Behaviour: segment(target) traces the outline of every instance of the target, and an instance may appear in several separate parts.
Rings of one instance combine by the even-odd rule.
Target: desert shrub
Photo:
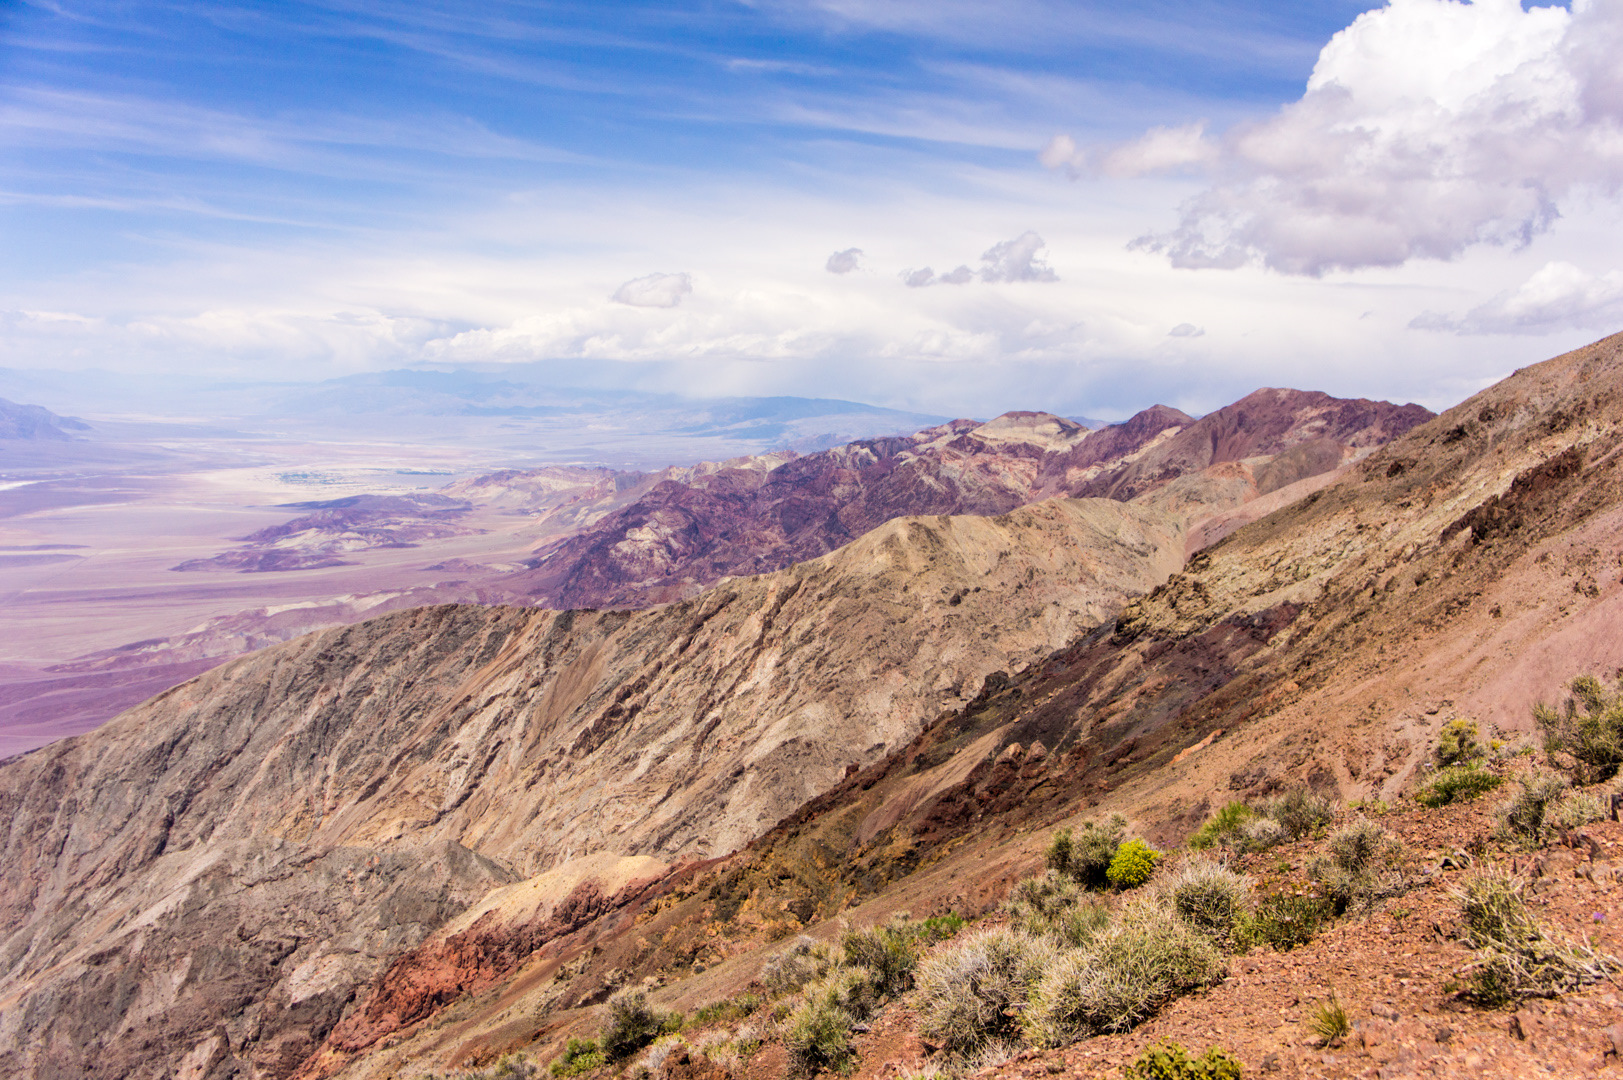
[[[1231,942],[1237,921],[1247,913],[1250,895],[1250,883],[1246,877],[1211,859],[1189,859],[1160,885],[1166,901],[1177,914],[1195,928],[1221,944]]]
[[[664,1076],[664,1064],[673,1051],[684,1044],[680,1035],[669,1034],[659,1037],[642,1051],[629,1071],[631,1076],[648,1078]]]
[[[1453,719],[1444,724],[1441,730],[1438,744],[1434,751],[1434,757],[1439,765],[1444,767],[1469,762],[1484,756],[1486,751],[1479,739],[1478,727],[1475,722],[1463,719]]]
[[[1055,832],[1045,853],[1045,868],[1069,876],[1073,851],[1073,835],[1071,829],[1062,829]]]
[[[607,1064],[607,1058],[596,1040],[571,1038],[567,1043],[564,1052],[552,1064],[550,1070],[554,1077],[573,1077],[601,1067]]]
[[[680,1026],[681,1018],[679,1014],[658,1013],[649,1003],[645,992],[640,989],[628,988],[615,994],[609,1001],[609,1017],[599,1035],[599,1044],[610,1061],[621,1061],[653,1042],[660,1034]]]
[[[1623,764],[1623,694],[1608,690],[1599,680],[1589,676],[1580,676],[1568,683],[1572,694],[1560,712],[1541,703],[1535,707],[1534,715],[1545,734],[1546,751],[1552,754],[1566,752],[1575,760],[1577,777],[1584,783],[1600,782],[1615,776]]]
[[[1164,854],[1150,847],[1143,840],[1135,839],[1119,845],[1106,871],[1107,880],[1116,887],[1125,889],[1138,887],[1149,880]]]
[[[1011,890],[1004,907],[1016,921],[1034,918],[1045,919],[1075,905],[1083,893],[1080,887],[1069,875],[1051,868],[1044,875],[1021,879]]]
[[[971,935],[951,949],[941,950],[920,964],[915,975],[921,1034],[956,1056],[967,1056],[993,1042],[1004,1042],[1019,1036],[1019,1015],[1025,1007],[1032,986],[1059,953],[1049,942],[1015,930],[993,929]]]
[[[1386,850],[1390,842],[1388,834],[1382,827],[1366,818],[1361,817],[1332,833],[1327,844],[1331,857],[1337,866],[1352,873],[1360,873],[1372,870],[1377,861]]]
[[[695,1024],[704,1025],[719,1022],[729,1022],[743,1018],[753,1013],[764,1003],[764,999],[757,995],[749,993],[745,993],[702,1006],[694,1011],[692,1019]]]
[[[1253,913],[1237,921],[1235,933],[1236,943],[1244,948],[1263,945],[1282,952],[1311,941],[1325,923],[1334,916],[1333,901],[1317,897],[1288,894],[1277,894],[1265,898],[1257,904]]]
[[[1189,839],[1189,846],[1196,850],[1205,850],[1220,844],[1230,844],[1233,839],[1238,836],[1242,827],[1259,816],[1257,811],[1244,802],[1234,801],[1227,804],[1211,816]]]
[[[1574,791],[1559,800],[1547,813],[1548,822],[1556,829],[1565,830],[1577,828],[1603,819],[1608,813],[1608,803],[1592,791]]]
[[[1550,997],[1601,981],[1623,968],[1616,958],[1600,953],[1587,943],[1576,945],[1554,939],[1526,906],[1520,881],[1499,871],[1487,870],[1469,877],[1453,894],[1460,907],[1464,942],[1478,951],[1471,968],[1468,995],[1484,1005],[1499,1006],[1524,997]]]
[[[1501,777],[1474,764],[1454,766],[1440,770],[1429,783],[1416,790],[1415,799],[1423,806],[1434,809],[1458,801],[1476,798],[1498,787],[1503,781]]]
[[[1230,841],[1230,846],[1242,854],[1253,853],[1269,849],[1288,840],[1289,835],[1284,827],[1271,817],[1260,816],[1242,824]]]
[[[1056,835],[1048,850],[1050,868],[1066,874],[1083,886],[1089,888],[1103,888],[1107,882],[1106,873],[1126,831],[1126,819],[1117,813],[1103,823],[1086,820],[1078,830],[1064,830]]]
[[[1499,808],[1500,830],[1511,839],[1536,844],[1544,841],[1551,828],[1550,811],[1568,790],[1568,782],[1560,775],[1549,773],[1537,773],[1518,778],[1521,790]]]
[[[1268,805],[1267,814],[1280,825],[1291,839],[1296,840],[1303,838],[1330,821],[1333,816],[1333,808],[1330,800],[1315,794],[1305,787],[1296,787]]]
[[[825,976],[835,963],[831,949],[802,934],[787,950],[766,962],[759,978],[775,998],[797,991],[808,982]]]
[[[798,1075],[809,1076],[823,1069],[845,1071],[854,1052],[850,1042],[851,1030],[855,1022],[849,1013],[824,1000],[805,1001],[792,1015],[783,1036],[792,1072]]]
[[[1368,902],[1377,892],[1376,864],[1391,846],[1389,835],[1378,825],[1362,817],[1331,834],[1328,844],[1329,858],[1316,860],[1309,866],[1309,873],[1325,896],[1333,902],[1338,915],[1356,902]]]
[[[1170,999],[1222,979],[1227,962],[1213,943],[1160,904],[1147,901],[1125,907],[1118,919],[1085,950],[1068,951],[1048,966],[1033,990],[1023,1025],[1028,1040],[1044,1046],[1060,1046],[1093,1035],[1130,1030]]]
[[[1044,876],[1024,879],[1016,884],[1005,906],[1015,927],[1031,935],[1050,938],[1063,945],[1075,947],[1085,944],[1109,919],[1108,909],[1102,904],[1085,899],[1082,891],[1072,878],[1051,869]]]
[[[1168,1039],[1163,1039],[1145,1049],[1139,1057],[1124,1067],[1124,1080],[1241,1080],[1243,1072],[1240,1062],[1230,1054],[1216,1047],[1210,1047],[1197,1058],[1190,1058],[1186,1049],[1180,1044]]]
[[[911,988],[919,954],[915,925],[899,921],[887,926],[861,930],[849,930],[841,937],[841,950],[847,963],[870,971],[875,988],[881,993],[896,994]]]

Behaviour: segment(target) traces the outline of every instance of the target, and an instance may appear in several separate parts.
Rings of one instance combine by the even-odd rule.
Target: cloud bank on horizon
[[[349,5],[309,0],[264,9],[122,8],[65,0],[17,5],[0,14],[0,129],[12,149],[0,162],[0,227],[13,258],[0,271],[0,365],[314,377],[389,367],[550,362],[562,383],[713,393],[813,394],[959,415],[1026,406],[1112,416],[1158,400],[1201,411],[1268,383],[1447,405],[1510,369],[1623,326],[1623,67],[1623,0],[1525,7],[1516,0],[1147,3],[1130,12],[1095,0],[1013,0],[1013,6],[915,0],[760,0],[733,4],[517,5]]]

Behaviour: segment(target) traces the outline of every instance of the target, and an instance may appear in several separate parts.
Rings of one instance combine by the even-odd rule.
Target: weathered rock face
[[[509,581],[547,607],[641,607],[691,596],[724,577],[763,573],[826,553],[895,517],[912,514],[998,514],[1053,495],[1127,500],[1224,463],[1246,463],[1250,471],[1243,486],[1225,489],[1212,513],[1337,467],[1432,417],[1426,409],[1289,390],[1263,390],[1197,421],[1163,405],[1144,411],[1125,423],[1092,432],[1062,418],[1042,413],[1010,413],[984,424],[961,420],[911,436],[865,441],[789,461],[771,469],[731,467],[688,478],[665,478],[631,504],[539,552],[541,567]]]
[[[696,600],[635,614],[457,606],[413,610],[299,639],[214,670],[85,735],[0,764],[0,814],[5,822],[0,914],[7,1075],[58,1076],[94,1059],[103,1075],[168,1076],[194,1055],[203,1075],[285,1076],[386,963],[490,888],[596,851],[677,860],[733,850],[833,782],[911,738],[937,712],[975,695],[988,674],[1038,659],[1168,576],[1183,560],[1182,524],[1157,512],[1101,500],[1053,500],[998,518],[897,519],[832,555],[770,575],[726,583]]]

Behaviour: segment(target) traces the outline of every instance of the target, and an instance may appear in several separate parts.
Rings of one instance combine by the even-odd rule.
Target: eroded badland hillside
[[[1156,1036],[1228,1047],[1252,1076],[1526,1075],[1535,1063],[1606,1068],[1604,1030],[1622,1019],[1610,983],[1577,980],[1551,1008],[1470,1000],[1472,949],[1449,891],[1486,865],[1536,870],[1539,925],[1617,954],[1614,826],[1500,838],[1492,797],[1431,810],[1412,802],[1448,720],[1468,719],[1512,749],[1535,745],[1531,708],[1577,674],[1614,674],[1622,642],[1623,337],[1532,367],[1390,442],[1369,418],[1314,439],[1255,441],[1243,414],[1165,424],[1107,470],[1064,457],[1088,442],[1056,424],[1021,482],[1032,492],[1050,475],[1099,498],[1051,499],[996,517],[899,517],[820,557],[641,612],[429,607],[303,638],[219,668],[83,736],[0,765],[7,873],[0,897],[0,1069],[15,1076],[417,1076],[454,1068],[523,1070],[602,1030],[611,994],[642,986],[657,1009],[691,1011],[727,999],[654,1055],[601,1064],[577,1047],[574,1071],[722,1080],[837,1067],[864,1076],[985,1068],[999,1075],[1115,1075]],[[1035,927],[1030,907],[1004,912],[1011,886],[1040,869],[1054,830],[1120,812],[1129,835],[1171,851],[1224,804],[1291,794],[1298,807],[1322,797],[1340,808],[1274,840],[1231,844],[1252,898],[1215,942],[1143,898],[1168,893],[1176,855],[1142,889],[1100,893],[1112,913],[1029,947],[1053,952],[1040,978],[990,1009],[1003,1051],[970,1053],[937,1025],[929,992],[862,981],[852,949],[823,982],[791,987],[780,957],[802,931],[826,941],[905,911]],[[688,528],[763,494],[630,506],[566,557],[575,581],[620,557],[670,571],[628,578],[656,591],[735,572],[726,528]],[[1109,1022],[1063,1007],[1062,959],[1083,986],[1138,926],[1205,959]],[[1334,988],[1358,1030],[1314,1046],[1300,1022]],[[1267,904],[1299,892],[1326,923],[1292,949]],[[1362,863],[1332,874],[1357,799],[1375,824]],[[950,941],[913,940],[935,978],[983,931],[971,925]],[[1538,751],[1485,766],[1509,785],[1570,760]],[[833,526],[797,532],[785,498],[770,496],[773,536],[832,546]],[[845,1020],[819,1059],[796,1026],[822,1006]],[[855,513],[831,494],[805,522]],[[1094,909],[1069,893],[1054,915]]]

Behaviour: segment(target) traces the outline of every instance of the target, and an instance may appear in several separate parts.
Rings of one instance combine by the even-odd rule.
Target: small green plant
[[[1045,853],[1045,865],[1048,869],[1069,876],[1073,851],[1073,834],[1071,829],[1062,829],[1055,832]]]
[[[1190,1058],[1187,1051],[1181,1044],[1164,1038],[1149,1047],[1122,1071],[1126,1080],[1242,1080],[1243,1072],[1240,1062],[1228,1052],[1216,1047],[1210,1047],[1197,1058]]]
[[[957,935],[966,926],[966,919],[952,911],[946,914],[928,917],[917,924],[920,941],[937,942],[949,939]]]
[[[578,1076],[601,1067],[607,1064],[607,1058],[596,1040],[571,1038],[567,1043],[563,1054],[551,1064],[550,1072],[555,1077],[563,1078]]]
[[[1575,763],[1577,778],[1584,783],[1596,783],[1617,775],[1623,763],[1623,695],[1616,690],[1609,691],[1597,678],[1581,675],[1568,683],[1572,694],[1560,712],[1541,703],[1534,708],[1534,716],[1545,735],[1545,749],[1551,755],[1562,752],[1570,754]]]
[[[1245,824],[1259,816],[1257,811],[1244,802],[1234,801],[1225,805],[1210,817],[1189,839],[1189,846],[1196,850],[1206,850],[1220,844],[1228,844],[1238,835]]]
[[[1546,839],[1551,829],[1550,812],[1566,793],[1569,786],[1565,778],[1553,773],[1536,773],[1518,778],[1521,790],[1499,808],[1500,831],[1510,839],[1536,845]]]
[[[1333,990],[1327,1000],[1318,1004],[1313,1010],[1306,1022],[1307,1029],[1320,1039],[1323,1045],[1328,1047],[1338,1043],[1350,1033],[1351,1027],[1348,1015],[1337,995]]]
[[[1475,764],[1453,766],[1439,771],[1430,782],[1415,791],[1415,800],[1423,806],[1434,809],[1456,802],[1476,798],[1499,787],[1503,782],[1503,778]]]
[[[993,1043],[1009,1041],[1019,1036],[1019,1020],[1034,984],[1059,954],[1051,943],[1013,929],[993,929],[975,933],[924,960],[917,968],[915,1002],[921,1017],[920,1034],[955,1056],[967,1057]]]
[[[1439,766],[1449,766],[1469,762],[1484,756],[1486,752],[1479,738],[1478,726],[1475,722],[1463,719],[1453,719],[1444,724],[1440,732],[1438,744],[1434,751],[1434,756]]]
[[[1149,880],[1164,854],[1150,847],[1143,840],[1135,839],[1119,845],[1106,871],[1106,877],[1110,884],[1122,889],[1136,888]]]
[[[1238,922],[1235,934],[1237,944],[1243,948],[1265,945],[1277,951],[1283,952],[1309,942],[1334,915],[1334,901],[1317,897],[1289,894],[1277,894],[1265,898],[1257,904],[1254,913]]]
[[[1477,950],[1465,992],[1478,1003],[1492,1007],[1504,1006],[1522,997],[1553,997],[1608,978],[1623,967],[1616,958],[1599,952],[1587,943],[1576,945],[1556,940],[1545,930],[1525,904],[1521,881],[1496,870],[1485,870],[1472,875],[1453,894],[1460,907],[1465,943]]]

